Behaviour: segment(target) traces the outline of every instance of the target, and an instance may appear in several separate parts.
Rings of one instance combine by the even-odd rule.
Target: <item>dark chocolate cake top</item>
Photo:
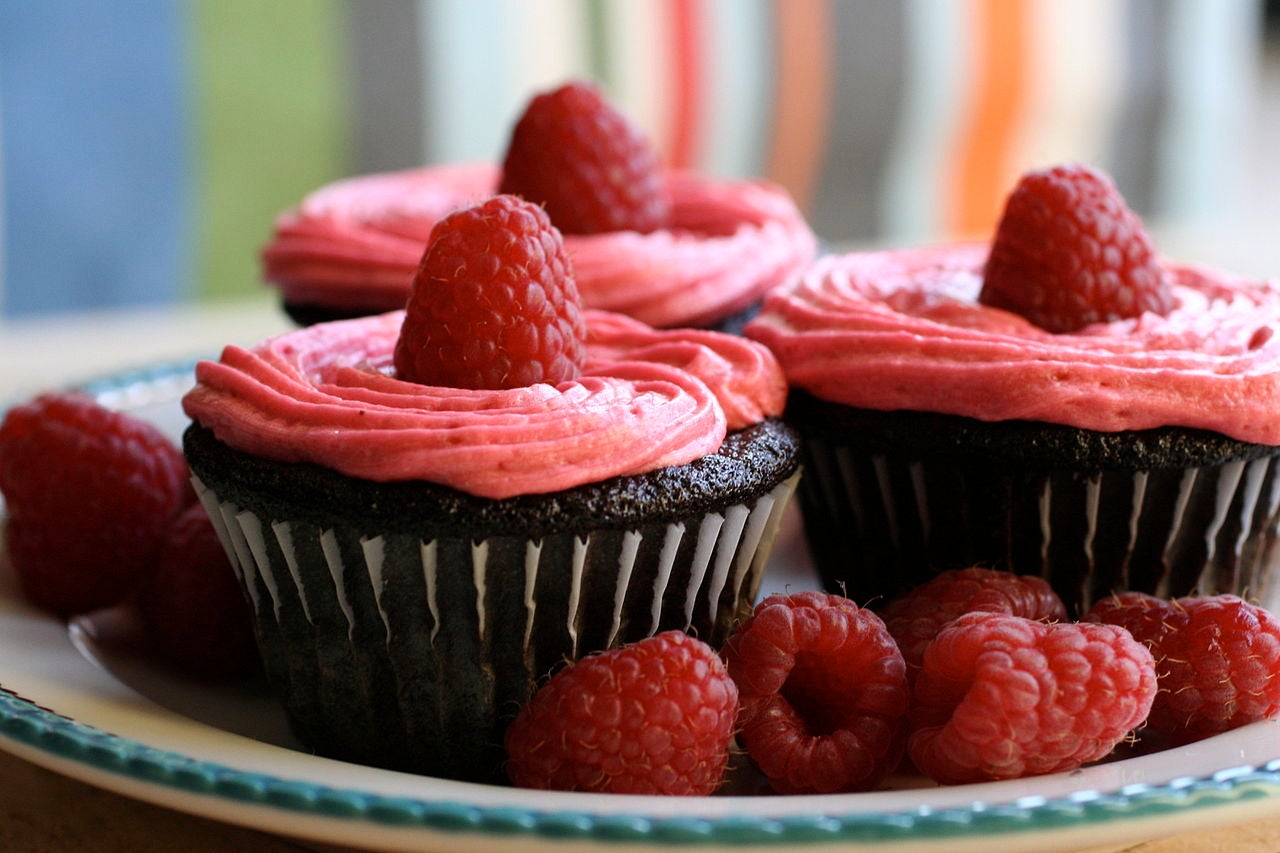
[[[193,424],[184,434],[184,450],[195,475],[222,499],[240,506],[252,505],[258,513],[274,520],[294,519],[324,526],[339,523],[367,527],[370,532],[410,533],[427,539],[461,531],[476,538],[493,535],[536,536],[547,532],[584,531],[605,527],[627,529],[641,523],[674,523],[756,499],[793,474],[798,468],[798,440],[793,430],[778,419],[771,419],[730,434],[718,451],[687,464],[663,468],[645,474],[619,477],[551,493],[494,500],[476,497],[451,488],[422,481],[380,483],[348,476],[315,464],[269,460],[238,451],[219,441],[210,430]]]

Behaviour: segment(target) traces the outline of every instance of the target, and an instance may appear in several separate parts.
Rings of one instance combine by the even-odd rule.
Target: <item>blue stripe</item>
[[[0,3],[0,145],[4,182],[4,313],[10,316],[112,306],[160,303],[186,294],[189,237],[183,80],[182,5],[166,0],[132,0],[125,12],[112,0],[60,0],[56,2]]]

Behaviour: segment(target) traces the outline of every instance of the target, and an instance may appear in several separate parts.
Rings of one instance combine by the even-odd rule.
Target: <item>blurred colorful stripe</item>
[[[766,177],[789,188],[829,243],[920,242],[988,232],[1009,184],[1025,167],[1077,158],[1110,169],[1133,205],[1147,215],[1209,218],[1219,214],[1240,181],[1233,145],[1262,42],[1260,0],[538,0],[132,0],[126,16],[112,0],[0,2],[0,262],[0,307],[5,315],[262,293],[256,257],[275,215],[315,187],[344,175],[501,155],[509,126],[530,94],[572,76],[594,77],[649,134],[667,163],[721,174]]]

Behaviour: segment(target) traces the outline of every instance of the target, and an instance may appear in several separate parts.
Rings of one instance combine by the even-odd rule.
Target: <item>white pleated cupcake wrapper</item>
[[[1101,577],[1114,592],[1128,587],[1160,596],[1230,592],[1240,594],[1280,613],[1280,584],[1275,567],[1280,503],[1280,462],[1273,456],[1178,471],[1109,471],[1093,474],[1058,472],[1038,478],[1030,494],[1019,488],[1024,500],[1017,519],[976,510],[972,526],[1005,525],[1001,537],[1020,537],[1038,543],[1038,550],[1012,561],[1007,551],[976,553],[955,535],[954,508],[963,501],[1000,501],[991,494],[1017,479],[1017,471],[983,471],[979,487],[963,481],[962,469],[944,462],[909,460],[859,452],[812,437],[806,440],[806,480],[801,489],[806,525],[843,525],[849,543],[874,541],[881,551],[904,561],[896,566],[868,566],[856,551],[843,555],[851,591],[855,595],[862,575],[914,576],[917,581],[946,566],[918,564],[927,555],[995,565],[1047,577],[1071,604],[1082,607],[1107,590],[1097,588]],[[1083,570],[1096,576],[1055,576],[1054,555],[1070,550]],[[829,551],[824,571],[830,583],[836,564]],[[962,487],[940,489],[934,477],[942,467],[947,485]],[[950,512],[954,518],[944,525],[938,516]],[[871,590],[871,595],[890,595],[892,589]]]
[[[753,600],[784,512],[799,478],[797,473],[758,499],[753,506],[738,504],[720,513],[705,514],[697,523],[667,524],[658,577],[650,595],[650,634],[656,633],[663,617],[663,603],[679,546],[691,529],[696,530],[697,547],[690,573],[693,579],[683,598],[683,629],[694,628],[699,602],[704,607],[706,623],[714,623],[726,587],[732,589],[732,600]],[[194,487],[235,567],[257,616],[280,615],[283,585],[290,584],[310,620],[312,596],[329,592],[306,589],[297,561],[291,521],[270,522],[230,502],[221,500],[196,477]],[[324,531],[320,541],[333,583],[332,590],[353,631],[357,617],[347,597],[347,580],[353,571],[368,572],[389,638],[391,627],[382,603],[384,556],[384,537],[360,537],[363,565],[345,565],[334,529]],[[613,602],[613,624],[606,646],[615,645],[642,533],[625,532]],[[575,641],[572,657],[587,651],[576,648],[586,553],[590,545],[590,534],[575,541],[567,632]],[[540,540],[529,540],[525,545],[524,634],[526,645],[531,637],[538,603],[533,596],[542,547]],[[472,602],[481,636],[488,630],[485,603],[489,541],[471,543],[473,580],[476,594]],[[425,603],[434,623],[433,640],[443,618],[436,592],[437,543],[431,540],[420,544],[421,567],[427,592]],[[273,537],[285,562],[286,573],[271,560],[267,537]]]
[[[356,761],[479,780],[491,776],[493,740],[546,671],[558,663],[671,628],[684,628],[716,645],[724,640],[734,621],[753,602],[785,510],[799,479],[799,472],[753,501],[679,523],[643,525],[640,530],[563,534],[526,541],[505,537],[477,541],[450,539],[419,541],[402,534],[363,536],[353,530],[268,518],[222,498],[197,477],[193,482],[255,612],[266,670],[301,739],[321,752]]]

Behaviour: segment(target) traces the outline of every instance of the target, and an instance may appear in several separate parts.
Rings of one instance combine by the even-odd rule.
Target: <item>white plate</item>
[[[1205,829],[1280,812],[1280,723],[1259,723],[1186,747],[1043,777],[979,785],[932,787],[913,779],[896,780],[894,790],[833,796],[666,798],[536,792],[447,781],[326,760],[300,750],[263,685],[211,689],[155,667],[132,647],[131,626],[119,613],[104,613],[66,625],[23,604],[7,572],[0,572],[0,748],[77,779],[136,798],[238,825],[325,842],[382,850],[518,851],[559,849],[569,840],[626,852],[660,848],[861,850],[932,853],[1065,851]],[[87,386],[113,406],[137,410],[176,434],[183,425],[176,398],[190,381],[187,364],[110,378]],[[793,524],[766,582],[767,591],[797,581],[792,569],[801,550]]]

